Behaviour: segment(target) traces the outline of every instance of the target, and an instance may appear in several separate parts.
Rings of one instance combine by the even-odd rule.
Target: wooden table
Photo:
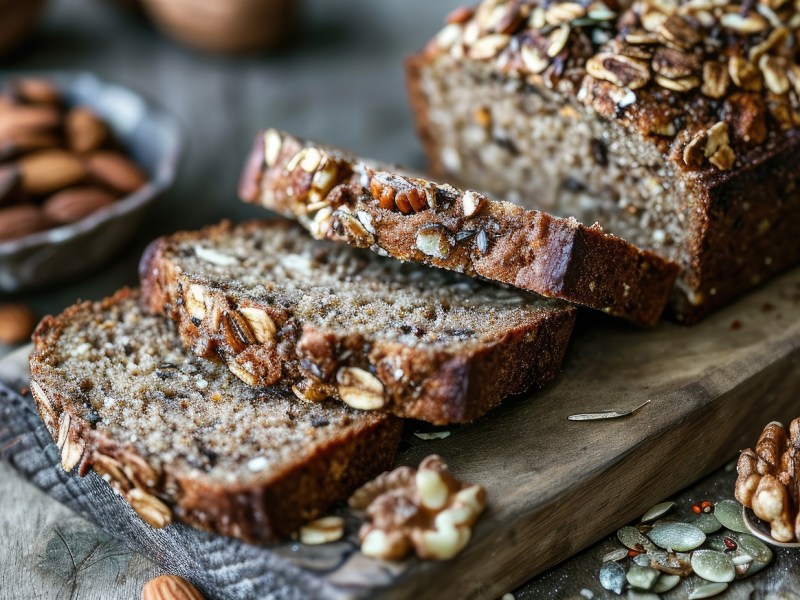
[[[4,66],[13,70],[50,69],[90,70],[106,79],[133,87],[179,116],[184,125],[187,145],[177,185],[155,206],[147,227],[123,255],[94,275],[59,288],[20,297],[42,313],[60,310],[78,298],[99,298],[126,284],[136,284],[136,263],[145,244],[155,236],[184,228],[193,228],[225,218],[242,219],[260,213],[236,201],[235,187],[241,163],[256,129],[270,124],[302,135],[349,147],[362,154],[422,168],[422,155],[413,132],[406,101],[401,62],[406,53],[421,47],[440,25],[443,15],[461,0],[406,0],[399,2],[360,0],[309,0],[306,4],[307,21],[291,48],[278,55],[235,59],[198,54],[174,45],[143,23],[131,20],[100,3],[87,0],[54,0],[48,19],[29,48]],[[137,598],[144,583],[160,571],[145,558],[134,554],[17,477],[9,467],[0,463],[0,539],[0,598]],[[601,544],[516,592],[517,598],[577,597],[582,588],[600,589],[592,579]],[[800,589],[790,556],[781,567],[760,580],[758,589]],[[748,584],[734,588],[731,597],[744,598],[754,590]],[[705,485],[725,479],[721,471]]]

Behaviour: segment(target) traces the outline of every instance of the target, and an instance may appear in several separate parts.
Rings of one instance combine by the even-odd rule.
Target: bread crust
[[[202,529],[238,538],[250,543],[268,544],[286,538],[306,521],[322,515],[335,503],[345,500],[356,487],[391,466],[400,438],[402,422],[392,416],[374,413],[354,422],[327,443],[320,443],[302,458],[280,471],[273,471],[247,481],[220,482],[207,477],[201,469],[180,469],[169,463],[160,468],[148,462],[134,444],[112,438],[105,429],[96,426],[86,418],[87,409],[80,397],[63,393],[65,388],[54,383],[68,374],[58,374],[59,357],[54,349],[67,324],[88,314],[101,314],[116,304],[138,298],[138,292],[126,288],[99,302],[84,302],[70,307],[58,316],[45,316],[33,335],[34,348],[30,359],[32,391],[38,410],[54,441],[71,440],[72,447],[80,447],[79,474],[83,476],[93,469],[104,475],[114,488],[130,501],[130,490],[121,487],[107,467],[110,459],[123,467],[132,480],[125,482],[166,505],[171,514],[164,517],[167,523],[172,517]],[[64,444],[60,449],[63,457],[66,452]],[[66,420],[69,432],[63,431]]]
[[[561,299],[602,311],[647,328],[656,324],[666,304],[679,268],[675,264],[605,232],[597,225],[588,227],[571,218],[557,218],[543,212],[524,209],[512,203],[492,200],[476,193],[407,176],[365,162],[342,151],[271,130],[258,136],[239,183],[242,200],[260,205],[300,221],[315,237],[338,240],[407,261],[412,261],[518,287],[548,297]],[[335,184],[322,192],[314,188],[314,173],[305,172],[296,158],[310,152],[322,154],[321,168],[335,174]],[[408,212],[406,205],[388,206],[386,189],[391,197],[411,193],[416,200],[426,194],[436,196],[437,205]],[[280,152],[269,166],[264,153],[265,140],[280,138]],[[425,249],[420,238],[429,233],[441,236],[441,248]],[[367,233],[353,234],[352,215],[368,223]],[[477,200],[481,206],[473,213],[466,200]],[[318,212],[310,216],[309,205]]]
[[[535,311],[520,325],[498,331],[495,335],[470,349],[456,347],[439,349],[365,337],[352,331],[320,328],[303,320],[290,305],[247,299],[246,303],[269,314],[276,327],[276,340],[265,344],[254,343],[244,348],[234,346],[223,328],[214,326],[216,318],[194,319],[187,308],[186,293],[190,286],[201,288],[209,306],[218,312],[235,311],[244,301],[231,288],[222,289],[181,270],[175,259],[181,246],[199,240],[211,241],[230,236],[245,236],[265,228],[305,235],[299,227],[284,220],[267,220],[235,226],[227,222],[195,232],[182,232],[155,241],[144,254],[140,267],[143,303],[147,311],[165,315],[176,322],[184,346],[200,356],[234,365],[244,363],[255,366],[253,385],[266,385],[280,382],[297,386],[308,380],[324,386],[335,395],[337,370],[343,366],[361,368],[379,379],[384,389],[384,409],[398,416],[441,424],[469,422],[484,414],[507,396],[545,385],[557,375],[566,350],[576,314],[574,308],[562,303],[552,303]],[[271,285],[268,274],[264,274],[264,285]]]
[[[514,20],[502,33],[508,43],[485,56],[470,50],[500,32],[488,24],[490,9],[498,3],[484,2],[457,22],[452,22],[422,51],[406,60],[407,89],[416,128],[433,176],[459,179],[458,171],[443,164],[443,127],[432,122],[422,71],[443,56],[450,57],[449,70],[463,68],[479,85],[490,78],[500,84],[522,82],[507,93],[521,112],[507,117],[535,118],[525,113],[525,96],[547,95],[566,110],[564,121],[589,118],[621,125],[631,137],[652,145],[663,158],[664,170],[675,174],[664,182],[667,189],[688,188],[678,217],[685,231],[678,252],[682,269],[670,300],[669,314],[678,321],[691,324],[800,261],[800,247],[793,233],[800,222],[800,184],[797,166],[800,159],[800,105],[798,101],[800,68],[794,49],[797,43],[796,7],[786,4],[764,21],[756,4],[724,3],[698,16],[695,3],[678,2],[668,20],[653,28],[646,21],[660,11],[658,2],[640,0],[614,9],[608,26],[602,22],[564,23],[572,32],[562,52],[534,72],[524,53],[540,51],[552,25],[535,26],[526,19]],[[614,70],[597,69],[598,57],[643,69],[647,82],[614,82]],[[715,125],[724,127],[728,155],[724,161],[712,160],[704,138]],[[466,181],[493,189],[492,177],[502,181],[503,173],[489,167],[484,175],[461,174]],[[556,10],[559,3],[500,3],[510,10]],[[689,45],[669,38],[678,26],[701,41]],[[677,56],[685,73],[664,75],[664,59],[675,68]],[[736,29],[737,15],[759,23],[759,27]],[[687,149],[697,140],[706,151],[691,159]],[[660,205],[657,192],[652,201],[657,210]],[[711,85],[716,77],[720,82],[718,90]]]

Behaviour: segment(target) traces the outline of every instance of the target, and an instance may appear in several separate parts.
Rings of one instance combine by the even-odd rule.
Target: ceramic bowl
[[[71,278],[106,263],[126,244],[130,241],[145,218],[146,210],[174,181],[181,145],[181,133],[176,119],[129,89],[103,81],[88,73],[64,74],[34,74],[54,81],[63,93],[68,103],[88,106],[106,121],[132,158],[148,175],[148,183],[133,193],[77,222],[28,235],[22,238],[0,243],[0,292],[15,292],[41,287]]]
[[[160,29],[181,43],[206,51],[226,53],[237,53],[261,51],[277,45],[284,41],[290,32],[299,0],[143,0],[146,11]]]

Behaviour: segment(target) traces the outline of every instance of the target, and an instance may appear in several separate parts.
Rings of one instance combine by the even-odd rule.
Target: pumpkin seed
[[[669,501],[670,502],[664,502],[657,504],[644,513],[640,520],[644,522],[652,521],[662,516],[668,512],[674,507],[675,507],[677,503]]]
[[[711,534],[721,529],[722,525],[716,517],[711,513],[700,513],[690,524],[696,527],[706,534]]]
[[[748,554],[737,554],[732,556],[731,557],[731,561],[735,566],[739,566],[747,564],[753,561],[753,557]]]
[[[599,579],[601,586],[605,589],[613,592],[620,596],[625,583],[625,571],[620,565],[615,562],[611,561],[605,563],[601,568],[599,574]]]
[[[660,593],[664,593],[669,591],[676,587],[681,580],[681,576],[677,575],[662,574],[656,582],[653,588],[653,592]]]
[[[749,531],[744,522],[742,515],[742,505],[738,502],[734,500],[724,500],[717,503],[713,514],[721,524],[729,530],[741,533],[746,533]]]
[[[651,568],[633,564],[629,569],[626,575],[626,578],[628,582],[632,587],[647,591],[653,588],[656,581],[659,577],[659,572]]]
[[[702,549],[693,552],[691,559],[691,564],[694,571],[697,575],[709,581],[713,582],[724,583],[732,581],[736,576],[735,568],[729,556],[719,551]]]
[[[633,562],[637,565],[647,567],[649,567],[651,560],[649,554],[638,554],[633,558]]]
[[[754,536],[747,534],[737,534],[735,540],[739,546],[738,550],[743,554],[747,554],[751,556],[755,562],[768,563],[773,559],[773,553],[769,547],[763,542]]]
[[[602,562],[615,561],[621,560],[627,557],[628,553],[628,550],[624,548],[620,548],[612,551],[603,556]]]
[[[698,600],[714,596],[726,590],[729,585],[726,583],[708,583],[695,588],[688,597],[688,600]]]
[[[689,551],[699,547],[705,541],[706,536],[701,530],[694,526],[686,523],[674,522],[660,524],[654,527],[648,534],[649,538],[657,545],[665,549],[680,551]]]
[[[660,600],[660,597],[655,593],[639,591],[632,589],[628,591],[626,598],[629,600]]]
[[[717,535],[708,536],[706,540],[705,545],[714,550],[724,552],[729,549],[724,542],[724,538],[729,536],[722,534]]]
[[[635,528],[631,526],[626,526],[617,531],[617,536],[620,542],[625,546],[633,550],[640,552],[648,552],[651,550],[657,550],[651,541],[643,535]]]
[[[770,562],[764,562],[755,560],[750,563],[749,567],[742,575],[742,577],[748,577],[757,573],[764,569]]]

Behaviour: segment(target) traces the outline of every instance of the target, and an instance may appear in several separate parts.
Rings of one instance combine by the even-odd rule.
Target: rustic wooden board
[[[170,571],[185,575],[215,598],[260,597],[362,597],[379,594],[390,598],[434,593],[440,598],[495,598],[539,572],[569,556],[641,513],[644,509],[711,471],[754,440],[764,423],[774,419],[787,421],[800,413],[800,271],[794,271],[692,329],[666,323],[647,333],[607,321],[594,324],[576,335],[562,376],[549,388],[528,398],[515,399],[473,425],[454,428],[448,439],[424,442],[410,435],[398,461],[413,464],[431,451],[441,454],[460,478],[487,486],[491,507],[475,529],[473,542],[462,555],[447,563],[411,561],[393,564],[366,559],[357,552],[353,536],[358,520],[348,514],[350,536],[344,541],[313,549],[290,543],[272,548],[258,548],[175,524],[162,531],[151,530],[95,475],[82,480],[57,469],[57,453],[28,400],[7,392],[0,395],[0,445],[8,461],[33,482]],[[565,417],[574,413],[633,407],[647,399],[651,402],[633,416],[606,422],[569,422]],[[0,362],[0,378],[17,387],[25,374],[24,350]]]

